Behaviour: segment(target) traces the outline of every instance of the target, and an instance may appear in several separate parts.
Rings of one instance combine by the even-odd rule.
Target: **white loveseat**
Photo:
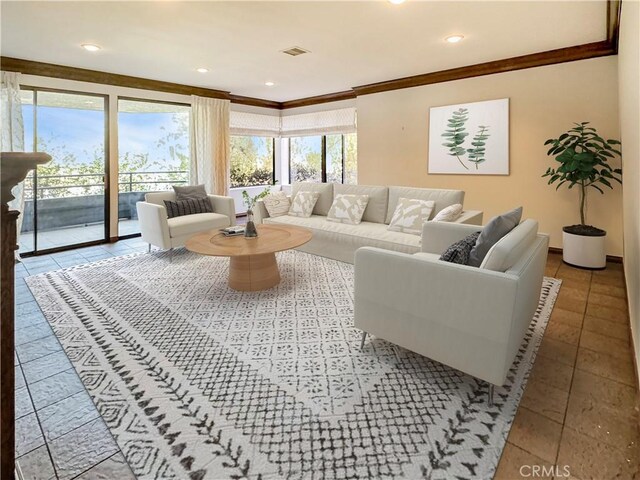
[[[355,262],[355,302],[354,323],[357,328],[369,333],[495,385],[503,385],[538,305],[548,249],[548,235],[537,233],[538,223],[533,220],[525,220],[492,247],[479,268],[439,261],[439,255],[450,245],[483,227],[435,222],[424,224],[422,252],[412,255],[374,248],[364,248],[357,251]]]
[[[378,186],[348,185],[325,183],[297,183],[292,186],[291,194],[292,198],[301,190],[318,192],[320,195],[310,218],[304,218],[287,215],[271,218],[262,202],[258,202],[254,211],[256,223],[269,223],[299,226],[311,230],[313,234],[312,240],[297,249],[299,250],[353,264],[356,250],[361,247],[376,247],[410,254],[420,251],[421,236],[387,230],[399,198],[412,198],[435,201],[435,206],[431,218],[444,208],[454,204],[463,204],[465,191],[405,187],[399,186]],[[365,194],[370,197],[361,222],[358,226],[327,221],[326,217],[336,194]],[[481,225],[483,212],[466,210],[455,222]]]
[[[136,204],[142,240],[161,249],[170,249],[183,246],[189,237],[200,232],[216,228],[223,228],[237,224],[236,223],[234,198],[224,196],[208,195],[212,205],[213,213],[202,213],[168,218],[164,200],[175,201],[176,197],[174,192],[150,192],[145,195],[145,200]]]

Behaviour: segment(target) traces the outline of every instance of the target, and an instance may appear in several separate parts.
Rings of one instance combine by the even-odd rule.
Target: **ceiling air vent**
[[[309,51],[304,49],[300,47],[295,46],[284,50],[281,52],[291,56],[295,56],[302,55],[302,54],[309,53]]]

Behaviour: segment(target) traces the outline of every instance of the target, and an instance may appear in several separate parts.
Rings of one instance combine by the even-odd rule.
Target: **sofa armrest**
[[[268,218],[270,216],[267,210],[263,200],[259,200],[255,205],[253,210],[254,216],[254,224],[262,224],[264,218]]]
[[[228,216],[230,221],[230,226],[236,225],[236,220],[235,203],[232,197],[222,196],[209,194],[208,196],[212,204],[213,210],[216,213],[222,214]]]
[[[482,225],[483,215],[483,211],[469,210],[464,210],[459,218],[452,223],[457,223],[475,225]]]
[[[143,201],[136,203],[139,225],[143,241],[162,249],[171,248],[170,235],[167,219],[167,215],[166,208],[163,206]]]
[[[451,245],[456,242],[461,240],[471,234],[482,230],[482,226],[451,222],[431,222],[424,223],[423,227],[421,241],[421,251],[426,253],[441,254]]]

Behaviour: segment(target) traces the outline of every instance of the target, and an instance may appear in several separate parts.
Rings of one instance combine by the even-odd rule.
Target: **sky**
[[[39,106],[38,111],[37,125],[39,138],[43,139],[52,147],[63,146],[66,151],[73,154],[81,164],[92,161],[94,157],[93,153],[96,148],[104,149],[105,133],[105,113],[101,111]],[[121,157],[125,152],[136,153],[150,153],[150,161],[159,161],[163,163],[169,159],[165,148],[157,146],[157,142],[169,132],[177,129],[170,113],[118,113],[119,129],[118,135],[119,143],[119,150]],[[23,112],[25,132],[25,150],[29,151],[33,150],[33,105],[23,105]],[[189,140],[186,134],[183,143],[187,152]]]

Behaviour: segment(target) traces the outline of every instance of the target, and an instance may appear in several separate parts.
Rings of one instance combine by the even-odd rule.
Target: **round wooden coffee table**
[[[280,276],[275,256],[275,252],[283,251],[297,247],[311,240],[313,234],[308,230],[297,227],[270,224],[257,226],[258,238],[247,238],[243,236],[227,237],[217,230],[212,230],[195,235],[189,238],[186,243],[186,248],[193,252],[205,255],[216,256],[226,256],[230,258],[228,284],[233,289],[241,291],[257,291],[271,288],[280,283]]]

